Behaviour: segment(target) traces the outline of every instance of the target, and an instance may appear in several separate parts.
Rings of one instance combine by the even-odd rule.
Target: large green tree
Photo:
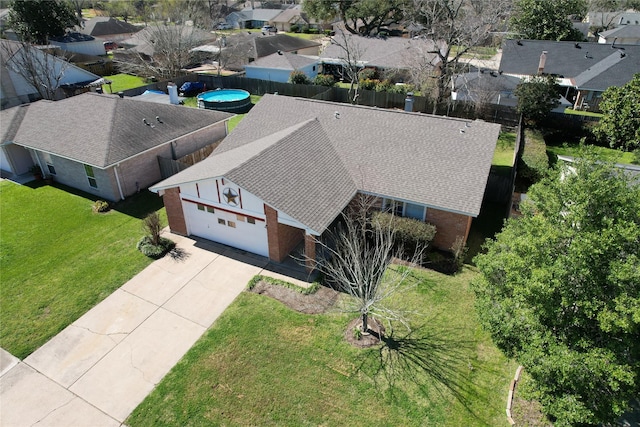
[[[594,130],[596,135],[603,141],[608,143],[613,148],[620,148],[629,151],[636,149],[640,149],[640,73],[637,73],[631,81],[621,87],[613,86],[609,87],[603,94],[603,98],[599,106],[600,110],[604,115]]]
[[[631,399],[640,395],[640,259],[640,183],[628,173],[590,158],[557,168],[556,173],[529,188],[529,203],[522,204],[523,218],[509,220],[495,239],[486,243],[486,253],[477,256],[475,262],[483,275],[473,284],[480,318],[496,344],[505,354],[518,360],[533,378],[535,393],[547,413],[556,419],[556,426],[611,422],[625,410]]]
[[[68,1],[60,0],[14,0],[11,4],[9,15],[9,26],[25,41],[41,44],[45,44],[48,38],[63,35],[66,29],[74,27],[77,23],[77,19],[72,5]]]
[[[524,116],[527,121],[537,123],[545,119],[549,114],[551,110],[560,104],[558,91],[558,87],[555,77],[548,75],[534,76],[530,81],[524,81],[517,86],[514,94],[518,97],[517,111]]]
[[[585,17],[587,10],[586,0],[516,0],[515,9],[510,21],[510,31],[522,38],[540,40],[571,40],[582,41],[585,37],[573,27],[570,16]]]
[[[381,27],[400,22],[404,16],[403,14],[404,6],[409,2],[406,0],[307,0],[303,4],[304,10],[311,16],[319,20],[329,20],[334,17],[338,17],[343,21],[346,30],[354,34],[369,35],[378,31]]]

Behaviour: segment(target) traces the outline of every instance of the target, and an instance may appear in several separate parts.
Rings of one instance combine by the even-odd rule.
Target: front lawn
[[[147,84],[144,78],[128,74],[115,74],[117,75],[104,76],[104,79],[112,81],[112,85],[103,84],[103,90],[107,93],[118,93],[118,92],[143,86]]]
[[[399,326],[386,346],[363,349],[354,348],[344,340],[345,326],[354,315],[335,311],[320,316],[299,313],[268,297],[247,292],[243,292],[125,422],[132,427],[151,426],[247,425],[274,426],[334,425],[365,426],[379,425],[400,426],[436,425],[441,426],[508,426],[504,411],[509,383],[516,365],[504,357],[492,344],[488,335],[480,329],[473,306],[473,295],[468,282],[478,274],[468,267],[460,275],[452,277],[424,270],[414,272],[412,276],[418,285],[398,299],[397,303],[407,309],[420,311],[422,315],[413,317],[414,331],[409,337]]]
[[[113,210],[105,214],[92,213],[93,199],[72,189],[42,185],[22,186],[4,180],[0,184],[0,259],[2,267],[2,298],[0,304],[0,346],[21,359],[27,356],[106,297],[149,264],[150,260],[135,249],[135,245],[142,235],[141,220],[147,213],[163,208],[159,197],[146,191],[117,204]]]

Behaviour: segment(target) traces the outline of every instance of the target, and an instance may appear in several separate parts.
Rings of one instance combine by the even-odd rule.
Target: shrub
[[[319,74],[315,77],[314,82],[314,84],[317,85],[326,86],[330,87],[334,86],[336,82],[334,77],[331,75]]]
[[[162,223],[160,218],[157,212],[152,212],[144,218],[142,225],[143,230],[146,234],[146,236],[150,239],[151,243],[155,245],[159,245],[160,239],[160,235],[162,228]]]
[[[531,182],[534,183],[541,179],[545,174],[549,167],[549,162],[543,137],[539,132],[530,130],[525,130],[525,142],[522,157],[519,166],[519,173],[522,178]]]
[[[358,79],[361,80],[376,80],[378,79],[378,75],[376,70],[372,68],[365,68],[358,72]]]
[[[376,87],[379,82],[378,80],[366,79],[359,81],[359,88],[363,90],[375,90]]]
[[[450,247],[453,257],[453,265],[456,272],[460,270],[463,266],[468,248],[466,246],[464,242],[464,237],[458,236],[454,242],[451,248]]]
[[[175,243],[169,239],[164,237],[160,237],[158,244],[153,244],[152,240],[149,236],[145,236],[137,243],[137,249],[141,251],[145,255],[151,258],[157,259],[162,257],[171,250],[175,247]]]
[[[420,247],[427,249],[431,244],[436,234],[436,229],[435,225],[411,218],[400,217],[384,212],[375,212],[372,216],[372,223],[377,227],[384,227],[389,226],[395,230],[395,243],[396,247],[402,247],[408,256],[412,256],[416,249]]]
[[[409,92],[413,92],[415,88],[411,85],[403,84],[393,84],[387,91],[391,93],[406,94]]]
[[[637,165],[640,165],[640,148],[633,150],[634,158],[631,162]]]
[[[290,27],[290,32],[297,33],[301,32],[300,31],[300,25],[296,24],[292,24]]]
[[[309,84],[311,83],[309,79],[304,72],[296,70],[295,70],[290,74],[289,79],[289,83],[296,84]]]
[[[320,31],[316,28],[309,28],[308,33],[311,34],[318,34],[319,32]]]
[[[98,213],[103,213],[108,211],[110,207],[109,203],[105,201],[101,200],[96,200],[93,205],[92,208],[93,212]]]
[[[378,82],[375,87],[375,91],[378,92],[387,92],[391,90],[391,89],[394,85],[388,80],[385,80]]]
[[[325,36],[333,36],[334,34],[333,30],[327,29],[325,30],[324,31]]]
[[[309,33],[309,26],[307,25],[303,25],[300,30],[303,33]]]

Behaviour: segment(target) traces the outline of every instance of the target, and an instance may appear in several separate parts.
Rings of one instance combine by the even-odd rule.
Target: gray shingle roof
[[[30,105],[29,103],[0,111],[0,144],[13,141],[18,130]]]
[[[347,33],[342,33],[333,37],[339,43],[344,45],[343,34],[349,46],[353,46],[353,52],[359,53],[357,60],[363,62],[367,65],[382,68],[406,68],[412,65],[415,56],[429,57],[429,61],[435,66],[439,61],[437,55],[429,52],[435,49],[435,44],[432,40],[424,39],[408,39],[396,37],[381,38],[357,36]],[[345,51],[338,44],[330,43],[324,49],[319,56],[323,59],[331,61],[345,57]],[[419,62],[424,63],[424,58]]]
[[[470,122],[462,120],[421,114],[271,95],[265,95],[211,156],[201,163],[156,185],[155,189],[171,188],[181,184],[223,175],[304,224],[326,224],[336,217],[344,206],[345,194],[353,196],[355,189],[473,216],[479,213],[499,131],[499,125],[478,121]],[[247,151],[245,163],[237,164],[233,174],[239,182],[215,165],[226,156],[243,154],[240,149],[248,150],[257,143],[259,156],[252,158]],[[266,157],[265,140],[285,141]],[[328,142],[332,145],[337,158],[326,147]],[[325,228],[312,228],[319,233]],[[327,213],[316,214],[325,208]]]
[[[84,22],[84,27],[81,32],[87,34],[94,36],[99,36],[135,33],[143,28],[111,17],[94,17]]]
[[[294,70],[302,68],[308,65],[318,63],[318,59],[307,56],[289,53],[287,52],[282,52],[281,54],[275,53],[262,58],[260,58],[253,62],[246,65],[245,67],[251,67],[270,68],[277,69]]]
[[[604,31],[599,33],[600,36],[607,38],[619,37],[622,38],[640,38],[640,25],[624,25],[610,30]]]
[[[557,75],[567,78],[575,78],[591,69],[590,78],[580,78],[581,88],[603,91],[612,86],[622,86],[632,79],[634,74],[640,70],[640,45],[616,45],[624,55],[623,60],[612,62],[614,53],[620,55],[617,49],[612,49],[611,44],[587,43],[579,43],[577,48],[575,42],[567,42],[532,40],[504,40],[500,69],[505,73],[519,75],[536,75],[542,51],[547,51],[544,73]]]
[[[57,155],[100,168],[105,168],[159,145],[163,144],[220,121],[230,118],[232,114],[210,110],[201,110],[180,106],[143,102],[129,98],[91,93],[87,93],[56,102],[41,101],[31,104],[13,140],[16,144]],[[154,127],[143,124],[143,119],[147,120]],[[156,116],[160,117],[163,123],[156,122]]]

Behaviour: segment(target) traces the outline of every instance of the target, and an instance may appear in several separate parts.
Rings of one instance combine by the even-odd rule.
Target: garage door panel
[[[247,218],[232,213],[213,208],[200,210],[196,204],[183,201],[183,210],[186,214],[187,226],[190,234],[260,255],[268,257],[268,245],[266,225],[265,221],[255,220],[254,224],[247,222]]]

